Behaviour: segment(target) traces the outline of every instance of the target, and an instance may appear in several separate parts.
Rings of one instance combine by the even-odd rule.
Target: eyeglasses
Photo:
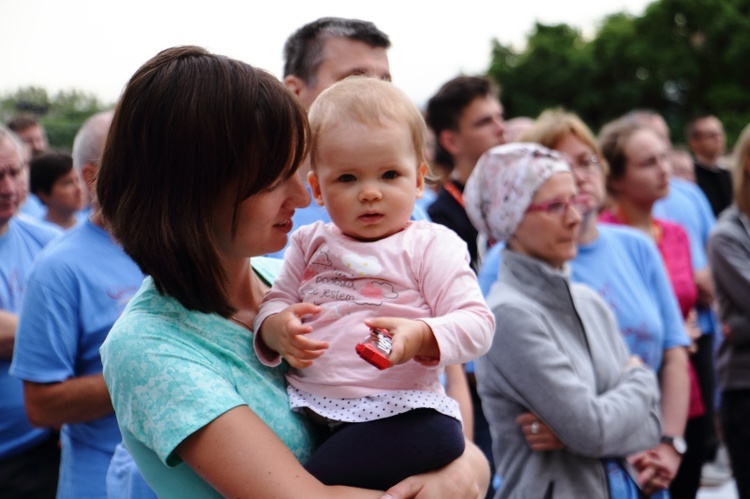
[[[584,173],[589,175],[599,171],[601,164],[601,160],[597,155],[593,154],[593,155],[583,158],[579,158],[578,160],[571,160],[571,167],[579,173]]]
[[[571,206],[580,214],[586,209],[588,200],[587,196],[579,196],[574,197],[567,201],[555,200],[543,203],[529,205],[526,211],[527,213],[543,211],[551,215],[560,217],[565,215]]]
[[[723,131],[709,130],[711,131],[701,131],[695,132],[694,136],[699,140],[714,139],[721,137],[725,135]]]

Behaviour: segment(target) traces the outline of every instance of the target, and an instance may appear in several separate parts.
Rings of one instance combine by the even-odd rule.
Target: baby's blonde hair
[[[406,94],[389,82],[365,76],[352,76],[334,84],[319,95],[314,102],[309,112],[309,119],[312,137],[310,151],[310,167],[315,170],[318,157],[318,146],[321,135],[350,120],[367,126],[381,127],[394,123],[406,125],[410,132],[415,154],[418,161],[417,166],[426,164],[423,147],[426,133],[426,127],[422,114]]]

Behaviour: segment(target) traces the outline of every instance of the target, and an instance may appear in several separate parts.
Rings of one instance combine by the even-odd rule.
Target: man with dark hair
[[[69,154],[57,152],[48,152],[33,159],[30,164],[30,189],[48,209],[44,220],[57,225],[66,230],[71,228],[79,222],[76,215],[83,206],[83,194],[78,173],[73,167],[73,159]]]
[[[388,36],[377,28],[373,23],[361,20],[326,17],[304,25],[289,37],[284,48],[284,84],[297,96],[307,111],[318,94],[334,83],[352,75],[366,75],[390,81],[391,77],[386,53],[391,44]]]
[[[428,102],[426,113],[427,123],[435,134],[435,160],[452,168],[451,175],[445,182],[435,201],[427,210],[431,220],[451,228],[467,243],[473,268],[477,271],[479,264],[479,255],[477,243],[478,234],[465,213],[462,197],[463,188],[479,157],[491,147],[505,143],[503,109],[498,99],[498,91],[488,79],[479,77],[459,76],[445,83]]]
[[[477,241],[478,233],[465,212],[462,195],[465,184],[481,155],[490,148],[505,143],[503,109],[499,101],[497,88],[487,78],[466,76],[459,76],[445,83],[427,103],[426,120],[435,137],[435,162],[451,168],[450,178],[445,179],[434,203],[428,207],[428,215],[432,221],[446,226],[458,234],[467,244],[472,266],[476,272],[480,265]],[[488,424],[483,414],[473,374],[473,362],[466,366],[473,409],[474,440],[488,459],[494,472],[494,465]],[[491,497],[493,490],[491,485],[486,497]]]
[[[325,17],[304,25],[292,34],[285,43],[284,52],[284,83],[298,98],[303,107],[308,110],[317,96],[328,87],[349,76],[363,75],[381,79],[387,81],[391,80],[387,51],[391,44],[389,38],[372,23],[367,21],[332,17]],[[330,222],[330,217],[324,208],[312,202],[309,206],[296,210],[292,220],[295,229],[317,221]],[[306,160],[299,168],[299,174],[306,186],[309,164]],[[427,219],[427,215],[419,206],[415,206],[412,218],[416,220]],[[282,259],[286,248],[269,256]]]
[[[732,181],[730,172],[719,166],[719,160],[725,152],[725,136],[722,124],[716,116],[710,115],[704,115],[696,118],[690,122],[687,128],[687,135],[688,145],[694,156],[694,163],[696,182],[706,195],[716,217],[732,202],[733,197],[732,188]]]
[[[121,438],[108,390],[104,382],[99,348],[127,303],[140,287],[143,277],[139,268],[112,239],[105,226],[98,203],[93,198],[90,218],[65,234],[37,260],[27,282],[23,305],[21,309],[11,374],[23,381],[26,410],[33,425],[61,428],[62,457],[58,498],[106,498],[106,474],[115,449]],[[112,111],[95,115],[86,121],[77,135],[92,134],[99,139],[99,158],[112,117]],[[92,193],[99,167],[98,161],[83,164],[82,175]]]
[[[44,153],[48,147],[47,137],[44,129],[40,123],[32,116],[27,114],[23,114],[15,117],[8,123],[8,128],[14,132],[23,142],[27,146],[32,157],[36,157]]]

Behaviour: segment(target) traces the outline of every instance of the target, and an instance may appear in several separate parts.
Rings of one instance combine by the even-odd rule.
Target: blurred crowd
[[[244,471],[250,484],[239,484],[226,469],[240,466],[234,454],[203,443],[220,432],[231,441],[242,423],[259,443],[245,453],[277,457],[250,423],[226,422],[227,409],[245,404],[294,451],[275,471],[292,491],[296,462],[310,459],[308,450],[298,453],[283,435],[297,418],[277,429],[276,411],[309,416],[329,448],[305,469],[323,483],[388,490],[392,497],[432,497],[429,486],[389,490],[462,455],[460,469],[438,473],[437,481],[465,477],[456,490],[442,489],[444,497],[652,497],[695,498],[701,486],[734,479],[740,499],[750,495],[750,124],[728,149],[720,115],[696,114],[680,137],[672,136],[664,117],[649,109],[635,109],[594,131],[571,109],[551,108],[534,117],[504,115],[501,84],[480,76],[459,75],[443,84],[414,118],[382,109],[390,98],[401,111],[410,107],[395,96],[365,85],[348,95],[342,85],[351,75],[390,82],[388,36],[368,21],[324,17],[300,28],[286,42],[283,81],[267,83],[253,75],[246,93],[233,79],[240,62],[188,78],[174,69],[189,58],[215,57],[191,50],[158,55],[135,75],[116,109],[92,115],[80,128],[70,151],[50,149],[40,119],[22,114],[0,127],[0,498],[175,497],[183,492],[266,497],[255,471]],[[420,447],[424,440],[450,440],[442,419],[435,438],[414,432],[427,420],[369,427],[362,436],[341,429],[396,417],[381,412],[405,391],[398,380],[367,383],[357,391],[328,345],[294,342],[323,327],[309,317],[320,311],[290,302],[272,312],[228,300],[239,286],[232,273],[260,276],[264,283],[248,287],[246,300],[275,299],[296,279],[301,303],[314,303],[306,283],[315,276],[349,293],[364,273],[346,282],[346,267],[326,274],[321,258],[353,248],[392,265],[393,275],[372,281],[396,294],[402,274],[414,275],[420,310],[386,309],[414,321],[367,322],[370,327],[393,330],[392,367],[416,366],[401,377],[436,376],[414,390],[432,393],[429,401],[409,402],[401,412],[435,411],[456,425],[456,452],[424,469],[406,465],[446,451]],[[291,408],[263,394],[268,414],[242,392],[220,411],[197,397],[185,422],[184,385],[201,384],[182,364],[147,364],[161,347],[174,349],[184,331],[163,340],[152,323],[141,322],[133,343],[108,341],[114,323],[133,324],[146,296],[174,297],[184,309],[227,319],[212,333],[172,356],[196,355],[209,371],[220,369],[203,345],[224,342],[227,324],[250,336],[248,349],[262,375],[238,381],[265,390],[266,377],[287,378]],[[388,483],[326,479],[318,467],[334,467],[342,476],[355,473],[357,453],[382,462],[401,449],[377,450],[377,441],[398,430],[400,445],[420,451],[391,458],[405,474]],[[344,218],[367,196],[404,217],[396,228],[371,237]],[[380,182],[396,181],[403,156],[417,163],[405,201],[388,189],[348,196],[340,184],[357,182],[371,169]],[[226,83],[203,109],[200,99],[175,103],[186,115],[168,109],[170,77],[183,89],[212,78]],[[270,237],[254,226],[245,253],[236,249],[246,218],[254,222],[275,210],[289,214]],[[350,399],[381,415],[354,419],[322,402],[323,395]],[[257,163],[227,174],[246,135],[259,146],[246,156]],[[231,205],[231,238],[222,239],[217,205]],[[178,314],[168,303],[158,310],[186,329],[199,318]],[[241,208],[243,202],[283,191],[284,202]],[[350,312],[340,313],[329,343],[353,326]],[[400,360],[395,346],[408,353],[413,323],[428,326],[413,335],[424,343]],[[203,287],[216,286],[225,302],[203,303]],[[299,135],[282,127],[283,105],[298,122]],[[409,119],[396,135],[378,135],[388,123]],[[294,324],[275,337],[269,315]],[[239,254],[253,257],[252,269],[226,263]],[[168,467],[206,484],[205,490],[182,476],[166,480]],[[226,396],[214,379],[201,397]],[[161,368],[177,372],[172,382],[153,376]],[[367,97],[380,91],[364,112],[353,103]],[[328,179],[325,170],[341,163],[342,172]],[[246,113],[248,121],[229,122],[231,113]],[[459,311],[461,328],[444,324]],[[211,450],[214,468],[198,457]],[[133,347],[128,361],[115,348]],[[311,388],[318,375],[328,391]],[[386,313],[364,308],[370,320]],[[395,153],[398,134],[409,139]],[[251,92],[257,109],[242,103]]]

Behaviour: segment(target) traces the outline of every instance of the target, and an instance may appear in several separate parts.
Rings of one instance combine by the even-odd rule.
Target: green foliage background
[[[536,24],[523,50],[503,45],[495,40],[487,74],[500,85],[506,116],[536,116],[545,109],[560,106],[577,113],[596,131],[605,123],[633,109],[646,108],[662,113],[669,125],[674,143],[684,142],[684,126],[694,116],[705,113],[714,113],[724,122],[730,146],[750,119],[750,0],[655,0],[640,17],[617,13],[604,18],[592,38],[585,38],[579,30],[566,24],[554,25]],[[6,122],[18,112],[30,112],[36,115],[46,128],[51,146],[70,150],[75,133],[88,116],[113,105],[100,102],[96,97],[74,90],[60,92],[51,98],[43,88],[27,87],[0,98],[0,120]]]
[[[633,109],[646,108],[662,113],[669,125],[674,143],[685,142],[684,127],[691,118],[704,113],[716,114],[724,123],[729,144],[733,143],[744,126],[750,121],[750,0],[658,0],[649,5],[641,17],[619,13],[611,15],[603,20],[593,38],[585,39],[577,29],[564,24],[551,26],[537,23],[523,51],[494,42],[492,59],[488,73],[502,88],[502,100],[507,116],[536,116],[546,108],[560,106],[577,113],[596,131],[605,123]]]
[[[9,95],[0,97],[0,121],[6,123],[16,115],[23,113],[35,116],[44,127],[51,147],[64,150],[70,152],[75,135],[83,123],[89,116],[106,109],[110,109],[113,105],[106,105],[100,102],[97,97],[75,90],[62,91],[50,97],[45,89],[37,87],[24,87]]]

